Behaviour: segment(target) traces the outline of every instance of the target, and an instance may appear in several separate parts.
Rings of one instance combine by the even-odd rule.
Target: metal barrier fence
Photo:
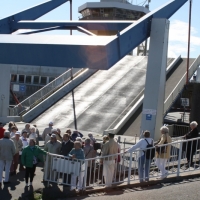
[[[46,160],[44,174],[44,180],[49,183],[53,182],[59,184],[67,185],[71,187],[71,189],[85,190],[89,188],[99,187],[103,186],[108,187],[112,185],[125,184],[130,184],[130,183],[147,181],[157,179],[163,179],[171,175],[176,176],[193,171],[200,170],[199,164],[200,160],[200,146],[199,148],[200,138],[185,140],[178,138],[181,140],[166,144],[156,147],[148,148],[131,152],[127,152],[124,149],[122,153],[106,156],[98,156],[90,159],[80,160],[53,154],[48,154]],[[155,150],[155,155],[151,160],[151,154]]]
[[[183,136],[189,132],[190,131],[190,127],[188,126],[182,125],[178,125],[175,124],[171,125],[166,126],[169,128],[169,132],[170,136],[175,138]]]
[[[20,114],[29,110],[36,105],[42,101],[53,93],[65,84],[71,80],[71,68],[64,73],[42,88],[30,96],[26,99],[21,102],[21,103],[17,105],[13,108],[9,108],[9,115],[11,116],[15,116],[20,115]],[[72,69],[73,71],[73,76],[75,76],[84,70],[85,69]]]
[[[178,83],[174,89],[170,94],[166,100],[165,99],[164,106],[164,115],[166,114],[168,110],[175,101],[178,96],[181,92],[185,84],[186,80],[186,72],[184,75]],[[192,64],[189,69],[189,78],[191,78],[195,71],[196,71],[200,64],[200,56],[198,56],[198,57]]]

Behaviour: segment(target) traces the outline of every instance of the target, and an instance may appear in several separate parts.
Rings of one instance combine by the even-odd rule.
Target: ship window
[[[34,84],[39,84],[39,76],[34,76],[33,83]]]
[[[24,75],[19,75],[19,83],[24,83],[25,78]]]
[[[11,77],[11,82],[17,82],[17,75],[16,74],[12,74]]]
[[[26,81],[25,82],[29,84],[31,84],[31,76],[26,76]]]
[[[41,77],[41,85],[46,85],[47,81],[47,77]]]
[[[53,77],[49,77],[49,82],[51,82],[56,78]]]

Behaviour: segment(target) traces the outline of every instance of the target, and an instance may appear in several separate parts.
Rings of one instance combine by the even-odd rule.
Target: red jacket
[[[0,128],[0,138],[1,140],[4,136],[5,129],[1,127]]]

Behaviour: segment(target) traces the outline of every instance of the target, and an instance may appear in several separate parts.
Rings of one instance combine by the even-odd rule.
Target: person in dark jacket
[[[47,153],[48,152],[44,151],[34,144],[36,144],[36,141],[34,139],[30,139],[29,144],[29,146],[25,147],[22,152],[21,161],[23,166],[24,165],[26,167],[25,176],[26,186],[31,186],[32,186],[32,182],[34,177],[34,173],[36,168],[37,162],[38,164],[38,159],[41,159],[42,157],[42,155],[46,155]],[[30,177],[30,184],[28,185],[28,180]]]
[[[63,140],[61,148],[60,154],[64,156],[68,156],[69,152],[74,148],[74,144],[70,139],[70,135],[65,133],[63,136]],[[64,174],[64,177],[63,182],[66,183],[66,181],[69,185],[71,182],[71,174]]]
[[[73,132],[71,136],[71,140],[75,142],[77,137],[81,137],[82,139],[83,135],[83,134],[76,130],[74,131]]]
[[[194,141],[188,141],[188,143],[186,143],[186,152],[187,162],[186,167],[189,167],[193,165],[193,157],[196,151],[197,147],[198,144],[196,140],[192,140]],[[196,138],[199,136],[199,132],[197,128],[198,125],[196,121],[194,121],[190,123],[190,125],[191,131],[184,136],[186,140],[187,139],[191,139]]]
[[[70,136],[68,134],[64,134],[63,136],[63,140],[60,154],[64,156],[68,156],[69,152],[73,149],[74,145],[74,143],[70,140]]]

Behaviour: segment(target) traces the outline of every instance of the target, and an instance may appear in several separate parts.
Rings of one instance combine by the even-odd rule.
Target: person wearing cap
[[[61,144],[61,142],[57,140],[56,136],[57,135],[53,134],[52,133],[50,141],[47,142],[44,148],[44,150],[50,153],[55,154],[60,154]]]
[[[3,128],[3,124],[4,123],[0,122],[0,138],[1,140],[4,136],[5,129]]]
[[[38,159],[41,159],[43,155],[46,155],[47,153],[48,152],[41,150],[39,146],[36,145],[36,142],[32,137],[29,141],[29,145],[26,147],[24,149],[22,153],[21,160],[22,164],[26,167],[25,173],[25,177],[26,187],[28,186],[32,186],[32,182],[33,182],[34,175],[38,161]],[[28,184],[28,181],[30,177],[30,184]]]
[[[117,155],[113,155],[118,153],[118,145],[116,141],[114,139],[115,134],[111,133],[108,134],[109,140],[109,141],[104,144],[102,150],[102,156],[106,156],[105,157],[101,159],[101,163],[103,163],[103,174],[105,182],[105,186],[108,187],[110,187],[112,184],[113,177],[114,175],[115,163],[115,159],[117,159]],[[114,156],[109,156],[112,155]]]
[[[60,154],[61,147],[62,145],[60,141],[57,141],[57,139],[55,134],[51,134],[51,138],[50,141],[47,142],[44,148],[45,151],[49,153],[56,154]],[[50,165],[51,167],[52,159],[54,157],[49,156],[47,162],[44,164],[46,164],[50,167],[48,167],[48,173],[47,171],[48,177],[49,179],[50,177],[54,180],[56,177],[55,173],[52,171],[51,170]]]
[[[22,144],[23,144],[22,150],[27,146],[28,146],[29,142],[29,139],[27,138],[28,134],[27,136],[28,132],[25,130],[22,131],[22,136],[19,138],[22,140]],[[21,156],[22,152],[23,151],[19,151],[20,159],[19,157],[20,161],[20,169],[18,170],[23,171],[25,170],[21,162]]]
[[[51,130],[51,133],[56,135],[56,137],[57,141],[63,142],[62,141],[62,136],[59,134],[61,134],[61,130],[59,128],[55,128]],[[45,140],[46,142],[46,139]]]
[[[10,170],[10,175],[15,175],[16,173],[17,167],[19,163],[19,152],[23,151],[22,150],[23,144],[21,139],[20,138],[21,133],[18,131],[16,131],[15,134],[15,136],[10,139],[14,142],[16,149],[15,155],[14,155],[12,163]]]
[[[13,126],[11,127],[10,138],[15,137],[15,134],[18,129],[16,128],[18,127]]]
[[[14,143],[10,138],[10,132],[6,131],[4,133],[4,138],[0,139],[0,187],[2,182],[2,178],[4,167],[5,169],[5,175],[4,184],[6,184],[10,183],[9,180],[9,174],[12,161],[16,151]]]
[[[45,142],[45,139],[47,135],[47,134],[51,133],[51,132],[53,128],[53,122],[50,122],[49,125],[49,127],[45,128],[42,134],[42,138]]]

